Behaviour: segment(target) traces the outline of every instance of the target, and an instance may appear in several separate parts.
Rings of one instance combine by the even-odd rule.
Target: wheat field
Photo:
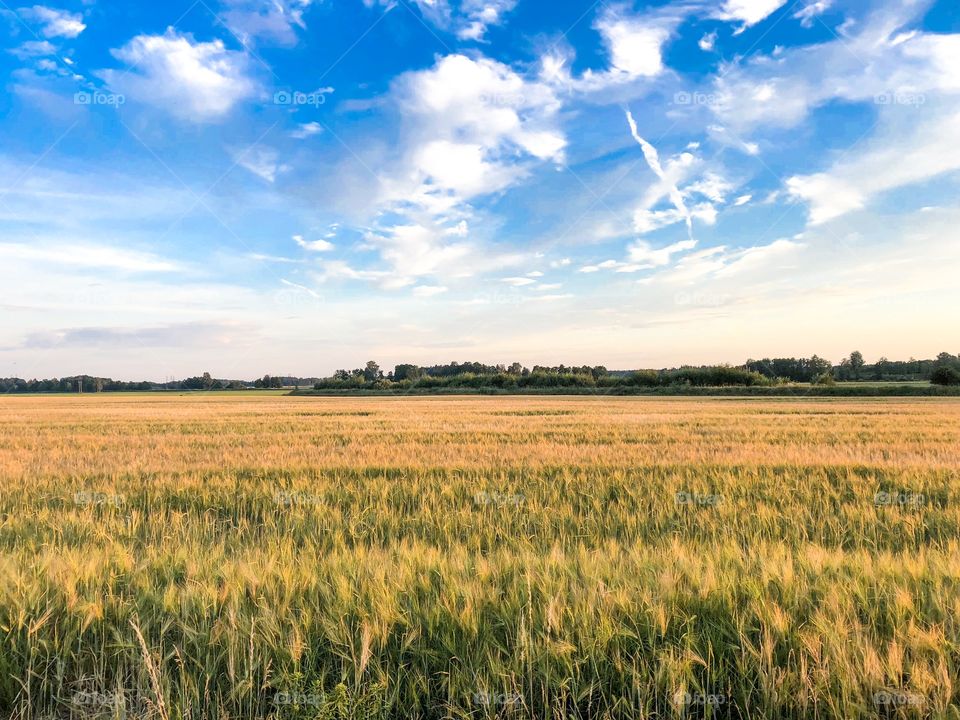
[[[960,400],[801,400],[514,397],[372,398],[277,397],[210,393],[0,398],[0,717],[27,718],[425,718],[960,718]]]

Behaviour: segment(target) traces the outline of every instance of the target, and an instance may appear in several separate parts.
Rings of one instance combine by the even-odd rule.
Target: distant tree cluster
[[[157,388],[156,384],[148,381],[130,382],[118,381],[108,378],[82,375],[58,378],[25,380],[20,378],[0,378],[0,393],[56,393],[81,392],[85,393],[152,390]]]
[[[107,378],[84,375],[40,380],[26,380],[19,378],[0,378],[0,393],[55,393],[141,392],[148,391],[177,390],[202,390],[206,391],[227,390],[241,390],[253,387],[284,387],[283,378],[270,378],[270,376],[251,382],[239,380],[215,379],[208,372],[198,376],[190,377],[180,380],[162,382],[140,381],[120,381]],[[311,378],[303,383],[308,386],[317,379]],[[271,384],[267,385],[259,384],[268,379]]]
[[[852,381],[886,381],[897,382],[924,380],[941,385],[960,385],[960,356],[942,352],[935,359],[895,361],[882,358],[869,365],[860,352],[855,351],[836,365],[816,355],[806,358],[780,358],[750,359],[741,366],[720,365],[652,370],[612,371],[602,366],[568,365],[525,367],[520,363],[489,365],[478,362],[452,363],[428,366],[403,363],[385,374],[377,362],[370,360],[363,368],[337,370],[331,377],[321,379],[265,375],[252,381],[216,379],[209,373],[183,379],[163,382],[140,381],[130,382],[86,375],[47,379],[0,378],[0,393],[109,392],[167,390],[197,390],[204,391],[309,387],[321,390],[381,389],[386,390],[458,388],[473,389],[571,388],[764,386],[793,382],[823,385]]]
[[[770,379],[782,379],[797,382],[812,382],[819,376],[832,373],[834,367],[830,361],[814,355],[809,358],[768,358],[761,360],[748,360],[745,365],[746,369],[756,372]]]
[[[354,389],[432,389],[449,388],[480,389],[485,388],[498,389],[588,387],[651,387],[676,385],[709,386],[770,384],[769,380],[761,374],[742,368],[727,366],[705,367],[688,367],[672,370],[625,372],[612,373],[602,366],[535,366],[531,369],[516,362],[509,365],[487,365],[472,362],[422,367],[411,364],[400,364],[384,376],[376,362],[370,360],[364,369],[339,370],[331,377],[317,382],[314,387],[319,390]]]

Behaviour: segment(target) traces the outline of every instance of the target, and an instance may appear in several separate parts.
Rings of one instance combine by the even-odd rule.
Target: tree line
[[[793,382],[823,384],[856,381],[887,382],[929,381],[942,385],[960,385],[960,356],[942,352],[935,359],[896,361],[880,358],[873,364],[866,363],[861,352],[855,351],[836,364],[816,355],[806,358],[778,358],[750,359],[740,366],[725,365],[636,370],[608,370],[605,366],[567,365],[525,367],[520,363],[490,365],[478,362],[456,362],[427,366],[403,363],[386,372],[372,359],[362,368],[338,370],[328,378],[307,378],[265,375],[254,380],[230,380],[213,378],[210,373],[173,381],[122,381],[87,375],[79,375],[49,379],[0,378],[0,393],[104,392],[180,390],[208,391],[302,387],[326,390],[380,389],[386,390],[458,388],[471,389],[483,388],[502,389],[582,387],[613,388],[690,386],[694,387],[767,386]]]
[[[666,387],[682,385],[699,387],[738,386],[766,386],[791,382],[829,384],[839,381],[916,381],[925,380],[944,385],[960,384],[960,357],[944,352],[932,360],[891,361],[881,357],[875,364],[867,364],[858,350],[837,364],[816,355],[806,358],[770,358],[748,361],[742,365],[694,366],[655,370],[611,371],[602,366],[535,366],[528,368],[515,361],[512,365],[490,365],[474,362],[427,366],[400,364],[386,374],[375,361],[370,361],[362,368],[337,370],[333,375],[314,384],[316,390],[383,389],[495,388],[616,387]]]

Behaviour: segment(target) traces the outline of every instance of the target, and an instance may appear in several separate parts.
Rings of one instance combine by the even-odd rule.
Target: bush
[[[836,382],[832,374],[827,372],[816,375],[812,380],[813,385],[827,386],[834,386]]]
[[[657,373],[651,370],[642,370],[631,373],[624,380],[624,384],[632,386],[645,387],[657,387],[660,383],[660,379]]]
[[[948,366],[943,366],[936,369],[931,376],[931,383],[939,385],[960,385],[960,371],[954,367]]]

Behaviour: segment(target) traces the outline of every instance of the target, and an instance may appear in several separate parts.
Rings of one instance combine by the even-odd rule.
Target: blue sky
[[[866,353],[867,360],[958,351],[955,311],[960,295],[960,5],[951,1],[727,0],[720,2],[625,3],[522,0],[189,0],[154,3],[83,1],[21,6],[3,0],[0,174],[0,375],[45,376],[84,372],[127,378],[178,377],[207,370],[222,378],[271,373],[322,374],[375,357],[384,364],[474,359],[495,362],[604,364],[621,368],[746,360],[750,356]]]

